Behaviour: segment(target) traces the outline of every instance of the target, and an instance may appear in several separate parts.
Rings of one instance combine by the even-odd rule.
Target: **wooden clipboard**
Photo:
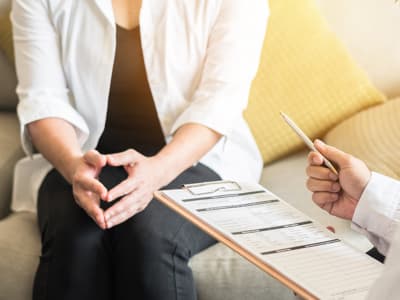
[[[156,199],[188,220],[205,232],[220,242],[224,244],[268,274],[292,290],[299,296],[305,299],[309,300],[319,299],[301,286],[284,275],[274,268],[268,265],[263,261],[245,249],[238,243],[231,240],[218,230],[211,227],[199,218],[189,211],[175,202],[175,201],[171,199],[161,191],[156,191],[154,195]]]

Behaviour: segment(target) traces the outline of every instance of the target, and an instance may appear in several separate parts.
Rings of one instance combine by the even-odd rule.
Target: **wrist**
[[[71,184],[72,184],[75,174],[79,166],[83,161],[83,154],[79,153],[75,153],[77,154],[72,155],[66,159],[64,164],[65,168],[64,167],[64,172],[61,172],[67,181]]]
[[[169,155],[161,151],[153,157],[152,158],[156,161],[156,165],[159,170],[159,174],[162,174],[160,180],[159,188],[160,188],[167,185],[168,184],[173,180],[185,169],[182,165],[182,161],[180,161],[173,155]]]
[[[358,198],[356,199],[359,201],[363,194],[370,181],[372,176],[372,172],[368,169],[367,168],[366,174],[362,183],[361,184],[361,191]]]

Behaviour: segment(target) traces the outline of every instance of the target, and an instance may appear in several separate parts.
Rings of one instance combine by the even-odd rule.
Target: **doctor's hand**
[[[119,201],[105,211],[105,217],[107,228],[110,228],[124,222],[134,215],[144,210],[153,198],[153,193],[163,186],[168,183],[165,179],[165,173],[163,170],[163,164],[157,156],[147,157],[132,149],[130,149],[120,153],[112,154],[107,155],[107,164],[115,167],[122,166],[128,174],[127,178],[110,190],[104,200],[110,202],[122,197]]]
[[[104,199],[107,195],[107,190],[103,184],[98,180],[98,176],[103,168],[106,164],[106,157],[95,150],[90,150],[81,157],[77,158],[73,164],[71,164],[72,171],[71,180],[73,190],[73,194],[76,202],[96,223],[101,229],[106,229],[106,225],[103,211],[100,207],[100,199]]]
[[[333,172],[323,165],[323,158],[318,152],[311,152],[308,157],[309,165],[305,171],[309,177],[307,181],[307,188],[313,193],[312,198],[315,203],[332,215],[350,220],[352,219],[359,200],[370,178],[371,173],[365,163],[358,159],[350,155],[331,146],[327,145],[317,139],[314,144],[318,151],[338,167],[339,176],[335,175]]]

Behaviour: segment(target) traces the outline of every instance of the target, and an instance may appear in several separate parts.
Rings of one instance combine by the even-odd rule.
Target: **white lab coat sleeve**
[[[385,255],[387,252],[399,223],[400,217],[400,182],[396,180],[374,172],[372,172],[371,178],[364,191],[357,205],[352,222],[352,228],[366,235],[369,239],[380,252]]]
[[[398,230],[393,237],[393,241],[391,245],[386,258],[385,263],[381,277],[375,282],[370,291],[367,298],[369,300],[397,299],[399,298],[400,292],[400,286],[399,282],[400,276],[400,233]]]

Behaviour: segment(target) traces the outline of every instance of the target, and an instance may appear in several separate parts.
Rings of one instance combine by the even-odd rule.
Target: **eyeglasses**
[[[189,191],[192,195],[205,195],[223,191],[227,192],[232,191],[237,191],[241,190],[241,187],[237,182],[233,181],[216,181],[212,182],[198,183],[190,184],[186,184],[182,187]]]

